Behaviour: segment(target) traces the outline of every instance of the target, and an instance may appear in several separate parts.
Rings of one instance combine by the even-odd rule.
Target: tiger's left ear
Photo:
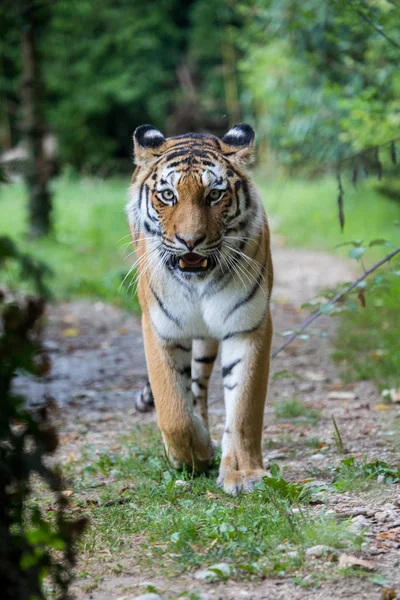
[[[254,145],[255,135],[254,131],[250,125],[242,123],[237,124],[224,135],[222,139],[222,153],[234,162],[238,163],[240,165],[245,165],[253,159],[254,155]]]
[[[147,124],[139,126],[135,131],[133,136],[134,142],[134,149],[135,161],[137,165],[143,165],[152,161],[163,153],[164,149],[163,147],[167,140],[162,133],[153,126]]]

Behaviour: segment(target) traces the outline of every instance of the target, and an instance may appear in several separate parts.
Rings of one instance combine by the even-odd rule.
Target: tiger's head
[[[166,139],[162,133],[150,125],[143,125],[137,128],[134,134],[134,150],[137,167],[133,176],[128,207],[128,217],[133,239],[147,240],[158,252],[167,268],[176,272],[184,278],[205,277],[217,267],[223,266],[224,246],[243,246],[243,237],[251,235],[251,230],[259,216],[258,205],[254,198],[255,192],[244,168],[253,156],[254,146],[254,131],[248,124],[237,124],[221,140],[213,135],[191,133]]]

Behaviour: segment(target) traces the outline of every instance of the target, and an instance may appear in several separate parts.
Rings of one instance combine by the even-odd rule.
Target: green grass
[[[400,480],[400,467],[394,467],[383,461],[376,460],[368,461],[366,457],[360,460],[353,457],[349,457],[342,460],[336,470],[336,474],[333,483],[333,487],[342,493],[347,491],[354,492],[358,492],[366,490],[372,486],[380,475],[383,479],[383,482],[387,484],[396,483]]]
[[[336,349],[333,357],[340,362],[347,381],[363,379],[372,379],[376,381],[380,389],[387,388],[396,388],[400,383],[400,356],[399,347],[400,325],[399,300],[400,296],[400,277],[396,282],[389,288],[367,299],[367,307],[347,314],[342,317],[335,343]]]
[[[287,245],[319,250],[328,250],[341,255],[348,255],[349,248],[334,249],[339,243],[352,240],[361,240],[368,241],[379,238],[383,238],[395,243],[400,240],[400,228],[396,224],[400,219],[400,205],[379,193],[374,182],[360,183],[356,190],[349,181],[345,186],[344,206],[345,214],[345,225],[344,232],[340,232],[337,204],[337,182],[332,178],[310,181],[277,180],[273,182],[267,182],[259,171],[255,177],[274,231],[285,236]],[[379,249],[369,252],[370,258],[366,257],[366,263],[384,255],[386,249]]]
[[[159,436],[153,426],[138,426],[131,436],[121,440],[121,448],[113,452],[106,448],[98,454],[89,452],[80,463],[69,465],[67,475],[74,485],[75,494],[72,498],[76,505],[74,512],[80,508],[90,516],[91,524],[81,544],[82,555],[87,560],[105,551],[122,556],[132,552],[132,540],[136,539],[134,560],[143,568],[152,568],[156,561],[159,569],[169,576],[192,569],[209,566],[222,561],[230,563],[235,578],[291,573],[298,573],[305,561],[304,549],[315,544],[323,544],[337,548],[358,546],[361,540],[350,536],[345,523],[339,522],[321,512],[317,514],[309,511],[302,485],[285,482],[277,466],[274,476],[263,481],[254,493],[233,498],[226,495],[215,484],[217,466],[210,474],[192,478],[191,474],[172,470],[164,458]],[[99,494],[100,505],[86,504],[86,498],[89,493]],[[294,510],[290,500],[295,500],[302,509]],[[103,504],[110,500],[117,502],[110,505]],[[120,505],[119,499],[129,500]],[[294,553],[287,556],[288,549]],[[114,555],[113,562],[119,562]]]
[[[361,183],[356,191],[349,182],[345,186],[344,206],[346,219],[344,233],[340,231],[337,215],[337,183],[331,178],[310,182],[286,180],[269,183],[259,173],[257,177],[267,211],[271,218],[273,229],[284,237],[288,246],[296,246],[333,252],[340,256],[348,256],[351,246],[334,249],[338,244],[353,240],[363,240],[366,244],[374,239],[385,239],[396,245],[400,245],[400,204],[379,193],[375,181]],[[372,379],[382,388],[398,387],[400,383],[400,364],[399,341],[400,319],[399,314],[400,278],[394,278],[391,286],[380,286],[378,291],[373,293],[366,290],[366,309],[357,302],[353,303],[354,311],[344,313],[334,342],[336,347],[334,357],[341,363],[346,381]],[[367,250],[363,258],[367,267],[373,264],[389,252],[390,248],[383,246],[376,246]],[[400,271],[400,263],[398,258],[393,266]],[[361,264],[357,272],[362,273]]]
[[[118,295],[118,288],[131,263],[123,258],[124,254],[123,245],[129,241],[127,224],[124,210],[129,182],[129,178],[112,179],[105,181],[93,178],[73,178],[65,176],[54,181],[52,185],[54,192],[54,232],[45,239],[30,241],[26,238],[27,224],[26,194],[23,185],[18,183],[6,185],[0,188],[0,213],[1,233],[11,236],[17,243],[19,248],[30,253],[47,263],[55,274],[49,283],[56,299],[68,299],[80,296],[93,296],[130,307],[137,308],[136,299],[130,300],[130,294],[123,289]],[[12,270],[8,272],[8,282],[13,283],[14,274]]]
[[[274,411],[275,417],[279,420],[290,420],[313,423],[314,425],[318,420],[320,413],[318,410],[309,407],[297,399],[295,398],[290,398],[274,404]]]

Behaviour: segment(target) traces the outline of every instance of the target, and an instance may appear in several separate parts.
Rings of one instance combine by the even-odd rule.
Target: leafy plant
[[[25,399],[13,393],[12,382],[17,372],[22,369],[32,375],[39,376],[49,371],[49,360],[41,348],[39,336],[39,322],[43,316],[44,302],[41,298],[8,302],[2,297],[0,301],[0,396],[1,400],[0,433],[0,574],[4,597],[24,600],[45,599],[44,584],[46,579],[50,579],[54,591],[60,600],[70,599],[68,591],[75,559],[75,541],[85,525],[85,519],[69,520],[66,515],[69,501],[63,494],[63,482],[59,471],[49,466],[46,459],[55,453],[58,443],[56,431],[51,422],[48,405],[42,406],[36,415],[25,407]],[[43,266],[21,254],[10,241],[2,237],[0,247],[0,266],[10,258],[17,260],[25,276],[31,276],[38,289],[42,291],[47,290],[42,280]],[[31,498],[33,476],[38,476],[55,495],[56,505],[51,511],[51,518],[45,518],[43,508]]]
[[[374,480],[376,480],[379,476],[383,476],[384,482],[388,484],[400,482],[400,468],[394,467],[383,461],[377,460],[368,461],[366,458],[362,460],[358,460],[354,457],[348,457],[340,462],[339,466],[336,470],[336,474],[332,485],[338,490],[342,492],[354,489],[366,487]]]
[[[333,414],[332,416],[332,420],[334,429],[334,438],[337,450],[340,455],[341,455],[345,454],[345,450],[344,445],[340,431],[335,418]]]
[[[294,482],[289,482],[285,480],[279,467],[276,463],[272,463],[270,467],[271,477],[264,477],[260,485],[259,489],[263,489],[269,492],[273,492],[277,496],[285,500],[288,500],[292,503],[296,503],[300,501],[305,501],[309,496],[309,490],[302,485]]]

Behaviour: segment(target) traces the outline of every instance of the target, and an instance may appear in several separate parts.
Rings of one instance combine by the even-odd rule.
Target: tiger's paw
[[[226,493],[235,496],[242,492],[247,493],[254,491],[254,486],[267,475],[266,471],[262,469],[253,469],[251,470],[235,470],[228,473],[225,477],[221,476],[218,478],[217,485],[223,488]]]
[[[151,411],[154,407],[154,399],[149,380],[147,382],[141,391],[137,393],[134,399],[135,408],[139,412],[147,412]]]

